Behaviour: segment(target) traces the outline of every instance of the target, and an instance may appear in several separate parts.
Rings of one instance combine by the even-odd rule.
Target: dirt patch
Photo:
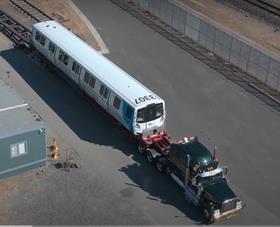
[[[8,199],[15,195],[22,186],[23,188],[25,184],[26,185],[30,182],[31,178],[32,180],[41,178],[45,176],[46,176],[47,167],[42,167],[41,168],[37,168],[33,170],[28,171],[18,175],[7,178],[0,180],[0,201],[3,200]]]
[[[48,15],[62,24],[76,34],[94,48],[99,51],[101,50],[101,49],[96,40],[84,22],[80,17],[80,16],[75,13],[72,8],[68,3],[67,1],[63,0],[43,0],[45,1],[37,0],[29,0],[30,4],[31,3],[40,9]]]
[[[76,14],[72,8],[66,0],[29,0],[29,2],[41,10],[48,15],[62,24],[85,41],[94,48],[100,52],[101,48],[92,34],[85,23],[80,17],[80,16]]]
[[[265,23],[256,19],[252,16],[237,11],[227,6],[217,2],[213,0],[177,0],[177,3],[183,7],[196,11],[205,16],[209,18],[216,23],[219,24],[235,33],[239,34],[244,37],[255,42],[258,46],[262,47],[275,55],[280,55],[280,35],[279,31],[273,31],[276,30],[272,26]]]

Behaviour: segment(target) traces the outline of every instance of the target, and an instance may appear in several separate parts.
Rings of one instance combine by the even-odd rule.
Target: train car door
[[[99,102],[100,104],[104,109],[108,111],[108,101],[110,94],[109,89],[102,84],[101,84],[99,92],[100,96],[99,101],[101,102]]]
[[[49,41],[47,49],[48,50],[47,52],[47,56],[50,61],[55,64],[55,60],[56,46],[50,41]]]
[[[56,66],[66,74],[68,75],[66,76],[70,76],[70,73],[68,67],[69,61],[69,57],[65,52],[60,49],[57,49],[55,56],[56,59],[55,64]]]
[[[71,61],[71,59],[69,63],[71,66],[71,70],[70,74],[72,79],[77,83],[79,83],[79,79],[81,72],[81,66],[74,60]]]
[[[96,78],[87,71],[85,70],[84,74],[82,73],[80,77],[80,83],[83,84],[84,89],[88,95],[94,99],[98,104],[99,102],[99,96],[97,91],[98,91],[97,89],[99,82]]]
[[[110,96],[108,100],[108,106],[109,110],[108,110],[111,115],[115,117],[118,121],[122,121],[121,116],[120,118],[121,114],[121,106],[122,102],[120,98],[113,92],[111,90]]]

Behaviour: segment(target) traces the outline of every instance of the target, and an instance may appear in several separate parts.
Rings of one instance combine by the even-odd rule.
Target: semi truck
[[[138,148],[139,152],[146,155],[148,162],[155,164],[158,171],[168,174],[183,190],[184,195],[187,201],[200,208],[203,216],[207,223],[211,223],[237,215],[243,207],[242,201],[239,199],[230,187],[227,176],[228,168],[220,165],[216,155],[216,149],[212,154],[198,139],[198,137],[187,137],[175,142],[170,142],[170,138],[166,132],[163,132],[143,138],[140,142]]]

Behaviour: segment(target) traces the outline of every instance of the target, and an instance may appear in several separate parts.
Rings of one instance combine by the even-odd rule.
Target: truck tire
[[[166,173],[169,174],[173,171],[172,170],[170,166],[168,164],[165,170]]]
[[[154,158],[151,152],[149,151],[147,151],[147,156],[146,156],[149,163],[153,163],[154,162]]]
[[[158,160],[156,164],[157,170],[162,173],[165,171],[165,167],[162,162],[163,160],[162,159],[158,159]]]
[[[138,150],[140,154],[144,154],[146,150],[141,143],[138,145]]]
[[[205,220],[208,224],[210,224],[214,222],[213,213],[212,209],[210,207],[206,207],[202,209],[202,214]]]

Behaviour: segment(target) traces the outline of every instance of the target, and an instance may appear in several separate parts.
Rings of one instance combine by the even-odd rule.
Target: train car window
[[[86,71],[85,70],[84,81],[87,83],[89,83],[90,78],[90,74]]]
[[[144,123],[145,121],[145,108],[141,108],[143,109],[139,109],[137,112],[137,120],[136,118],[137,123]]]
[[[38,41],[40,40],[41,34],[37,31],[36,30],[35,36],[35,40]]]
[[[77,65],[75,61],[74,61],[72,65],[72,71],[75,71],[75,69]]]
[[[62,51],[59,51],[59,54],[58,59],[63,62],[64,54]]]
[[[78,75],[80,74],[80,65],[78,64],[74,61],[72,67],[72,71],[76,72],[74,73]]]
[[[66,66],[68,63],[69,59],[68,55],[64,54],[61,50],[59,53],[59,57],[58,57],[60,61],[64,63]]]
[[[157,104],[155,108],[155,112],[156,118],[157,118],[163,115],[163,107],[162,103],[158,104]]]
[[[64,59],[63,63],[66,65],[68,64],[69,59],[68,55],[64,55]]]
[[[116,95],[113,103],[113,106],[117,109],[121,108],[120,107],[121,100],[120,100]]]
[[[48,50],[49,48],[49,51],[53,53],[55,49],[55,47],[53,43],[51,41],[49,44]]]
[[[104,88],[103,96],[106,100],[107,99],[109,91],[107,88]]]
[[[131,107],[129,106],[128,106],[126,111],[125,116],[130,119],[132,115],[132,111],[133,112]]]
[[[40,40],[40,44],[44,46],[45,44],[46,39],[45,36],[41,35]]]
[[[104,90],[104,86],[102,84],[99,91],[100,95],[103,95]]]
[[[95,87],[96,79],[92,77],[90,77],[90,80],[89,84],[93,89]]]

